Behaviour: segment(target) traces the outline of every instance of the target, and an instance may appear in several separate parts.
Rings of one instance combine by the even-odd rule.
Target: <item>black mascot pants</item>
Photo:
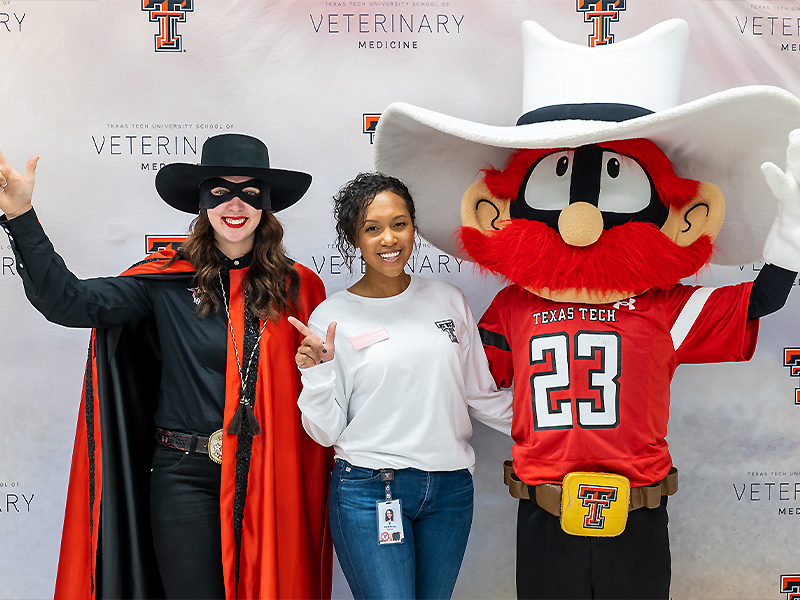
[[[517,595],[519,599],[575,598],[669,598],[671,567],[668,532],[667,500],[665,496],[657,509],[641,508],[630,512],[625,530],[617,537],[584,537],[569,535],[561,529],[559,519],[538,506],[535,500],[520,500],[518,514],[517,539]]]
[[[189,454],[179,450],[157,446],[152,466],[150,495],[152,529],[157,560],[166,598],[225,598],[222,564],[220,520],[220,494],[221,466],[210,460],[207,455],[198,453]]]

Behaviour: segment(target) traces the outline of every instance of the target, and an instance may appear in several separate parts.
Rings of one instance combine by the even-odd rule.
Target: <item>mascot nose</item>
[[[601,212],[593,205],[586,202],[574,202],[561,211],[558,221],[559,232],[565,242],[570,245],[580,247],[589,246],[598,240],[603,230],[603,218]]]

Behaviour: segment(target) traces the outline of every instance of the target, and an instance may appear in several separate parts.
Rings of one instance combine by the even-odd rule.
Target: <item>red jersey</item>
[[[684,363],[705,363],[750,360],[755,349],[759,321],[746,321],[751,283],[715,289],[677,285],[667,290],[651,290],[640,296],[605,305],[554,302],[537,296],[514,284],[500,291],[484,315],[479,326],[492,373],[499,387],[515,384],[512,428],[514,471],[527,484],[561,483],[567,473],[577,471],[612,472],[629,477],[632,486],[652,485],[665,477],[672,465],[666,438],[669,414],[670,384],[677,365]]]

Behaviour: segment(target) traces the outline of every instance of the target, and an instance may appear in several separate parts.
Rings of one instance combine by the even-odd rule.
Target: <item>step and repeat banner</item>
[[[683,103],[732,87],[755,84],[777,85],[800,97],[800,2],[716,0],[248,0],[51,0],[0,0],[0,150],[20,170],[30,155],[40,154],[34,203],[41,222],[70,268],[80,277],[114,275],[153,251],[180,241],[191,219],[163,203],[154,190],[155,173],[168,162],[199,162],[202,143],[211,135],[234,131],[258,136],[268,145],[273,167],[309,171],[314,179],[306,198],[281,214],[289,255],[319,273],[331,294],[359,278],[360,264],[350,274],[335,248],[329,199],[346,180],[373,167],[374,128],[387,104],[402,101],[476,122],[505,126],[515,124],[522,108],[522,21],[532,18],[563,40],[586,45],[594,34],[621,41],[671,17],[685,18],[691,32],[680,98]],[[669,500],[674,598],[800,598],[800,436],[800,294],[795,290],[781,312],[763,319],[756,357],[746,364],[682,366],[675,376],[668,441],[680,473],[680,492]],[[53,593],[67,482],[89,332],[51,325],[27,303],[7,239],[0,233],[0,549],[0,598],[45,598]],[[461,598],[514,598],[516,504],[502,483],[502,460],[510,457],[511,440],[476,423],[473,441],[477,452],[475,521],[455,596]],[[472,265],[421,240],[408,271],[453,283],[464,289],[476,315],[481,315],[502,284],[473,270]],[[762,264],[705,269],[696,280],[719,286],[755,278]],[[350,597],[337,569],[333,596]]]

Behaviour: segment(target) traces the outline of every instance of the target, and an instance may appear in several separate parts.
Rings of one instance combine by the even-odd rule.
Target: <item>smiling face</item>
[[[408,275],[403,271],[413,249],[415,233],[411,217],[404,199],[391,191],[382,191],[377,194],[367,209],[363,227],[359,230],[355,246],[360,250],[366,265],[364,278],[371,282],[378,283],[397,278],[408,279]]]
[[[238,258],[249,252],[253,247],[255,231],[261,219],[262,210],[255,208],[237,196],[233,198],[207,210],[207,215],[215,234],[215,241],[218,248],[229,258]],[[210,193],[214,196],[221,196],[231,191],[223,185],[218,185],[211,189]],[[245,176],[229,176],[221,179],[234,183],[242,183],[253,179]],[[260,191],[257,187],[244,187],[242,194],[258,195]]]

